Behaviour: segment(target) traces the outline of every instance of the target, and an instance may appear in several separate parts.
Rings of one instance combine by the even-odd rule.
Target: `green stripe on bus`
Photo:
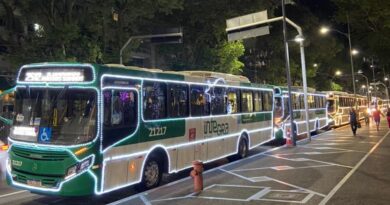
[[[241,115],[240,120],[242,124],[251,123],[257,122],[268,121],[272,119],[272,113],[258,113],[254,114],[247,114]]]

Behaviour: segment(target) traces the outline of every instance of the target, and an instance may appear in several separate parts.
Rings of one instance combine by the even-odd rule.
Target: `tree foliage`
[[[114,63],[119,61],[119,50],[130,36],[149,34],[160,28],[183,27],[183,44],[156,44],[158,67],[176,70],[211,70],[221,72],[246,75],[254,82],[286,85],[285,57],[282,30],[282,23],[269,23],[271,34],[238,42],[227,43],[226,19],[267,9],[269,18],[281,16],[280,1],[276,0],[138,0],[88,0],[84,1],[70,0],[0,0],[0,53],[17,68],[22,64],[49,61],[73,61],[99,63]],[[286,16],[302,27],[305,39],[306,66],[309,86],[322,90],[329,90],[333,88],[330,82],[336,69],[349,70],[349,63],[345,40],[332,35],[325,37],[318,35],[318,29],[321,21],[313,11],[306,6],[310,0],[295,0],[296,4],[286,6]],[[389,3],[385,1],[333,0],[339,9],[336,15],[337,22],[345,23],[346,10],[350,18],[354,42],[358,41],[371,52],[382,58],[389,52]],[[294,85],[302,85],[301,74],[301,62],[299,46],[293,42],[289,41],[291,76]],[[133,41],[124,54],[125,63],[133,51],[151,49],[142,41]],[[292,39],[297,35],[296,30],[288,25],[288,39]],[[315,62],[318,66],[312,66]]]

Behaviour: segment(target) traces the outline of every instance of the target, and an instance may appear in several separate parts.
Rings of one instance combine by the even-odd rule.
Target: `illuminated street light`
[[[303,36],[301,35],[297,35],[294,39],[294,41],[300,43],[298,42],[303,42],[305,40]]]
[[[351,53],[352,55],[356,55],[360,52],[358,50],[354,49],[352,49]]]
[[[385,76],[384,81],[388,81],[389,79],[390,78],[386,77]]]
[[[318,67],[318,65],[319,64],[315,63],[314,62],[313,67],[317,68],[315,67]]]
[[[355,103],[354,101],[355,106],[357,106],[356,101],[356,94],[355,79],[355,75],[353,61],[353,57],[351,57],[355,54],[353,54],[351,38],[350,32],[349,17],[347,14],[347,33],[342,32],[336,29],[326,27],[322,27],[320,28],[320,32],[321,34],[325,34],[329,32],[329,31],[333,31],[338,33],[342,35],[348,39],[349,48],[350,58],[351,69],[352,77],[352,82],[354,97]]]
[[[325,34],[329,32],[331,30],[327,27],[324,27],[324,26],[320,28],[320,32],[321,34]]]
[[[366,85],[362,85],[361,88],[365,89],[366,87]]]
[[[338,70],[335,72],[336,77],[337,76],[341,76],[342,74],[342,72]]]

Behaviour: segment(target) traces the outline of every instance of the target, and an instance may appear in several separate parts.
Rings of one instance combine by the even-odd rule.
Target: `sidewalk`
[[[316,137],[309,143],[302,142],[295,148],[279,147],[256,154],[248,158],[221,166],[204,173],[204,191],[198,195],[192,193],[193,188],[192,179],[188,177],[152,190],[123,199],[111,204],[130,204],[134,205],[149,204],[163,205],[164,204],[177,205],[220,204],[226,205],[235,204],[282,204],[291,203],[314,204],[387,204],[390,200],[390,177],[388,173],[390,169],[390,139],[387,124],[383,123],[379,132],[375,130],[374,126],[370,127],[363,126],[358,132],[357,136],[353,137],[349,126],[324,133]]]

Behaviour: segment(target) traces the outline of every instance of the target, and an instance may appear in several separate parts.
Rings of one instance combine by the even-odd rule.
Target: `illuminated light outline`
[[[104,119],[104,115],[103,108],[104,108],[103,101],[103,94],[104,90],[111,90],[109,89],[116,90],[128,90],[135,91],[137,94],[137,119],[137,125],[135,130],[129,135],[116,142],[111,145],[107,147],[103,150],[103,132],[101,132],[100,139],[100,153],[103,154],[111,148],[120,143],[131,138],[136,134],[139,129],[140,125],[140,109],[139,109],[141,102],[141,97],[139,92],[136,88],[130,87],[106,86],[108,87],[102,87],[101,90],[101,103],[100,105],[102,106],[100,110],[100,115],[101,120]]]
[[[35,72],[26,72],[26,78],[24,78],[29,80],[25,80],[22,82],[84,82],[84,78],[85,76],[80,72],[63,72],[65,71],[59,72],[46,72],[44,76],[42,72],[33,71]]]
[[[142,181],[144,165],[145,165],[148,155],[157,147],[163,148],[167,154],[169,160],[171,160],[169,153],[170,152],[166,150],[178,149],[181,147],[189,146],[209,142],[224,139],[235,137],[238,137],[239,139],[238,134],[242,135],[246,130],[240,132],[232,134],[206,139],[201,140],[188,143],[183,143],[170,146],[166,146],[159,144],[155,145],[151,149],[134,153],[114,156],[109,157],[104,159],[103,162],[101,188],[103,191],[105,175],[104,169],[105,170],[106,162],[116,160],[123,160],[134,157],[139,156],[144,156],[147,152],[147,154],[143,161],[142,166],[139,173],[140,178],[137,180],[111,188],[112,189],[104,190],[102,193],[110,192],[111,191],[136,184]],[[171,169],[171,164],[172,163],[168,162],[168,174],[175,173],[193,166],[190,166],[178,169]],[[238,143],[236,143],[236,151],[222,156],[217,158],[207,160],[204,162],[208,162],[227,157],[238,152]],[[268,130],[272,130],[272,127],[267,127],[249,131],[250,133],[264,131]],[[247,148],[251,149],[261,144],[263,144],[272,140],[272,138],[269,140],[261,143],[250,148],[250,140],[248,143],[249,147]]]
[[[306,94],[309,96],[309,95],[314,96],[318,96],[325,97],[326,99],[326,94],[318,93],[310,93],[312,92]],[[305,95],[304,94],[304,92],[292,91],[290,92],[293,94]],[[289,97],[284,95],[284,94],[288,94],[288,91],[283,91],[282,94],[283,92],[283,97],[287,98]]]
[[[148,78],[143,78],[127,76],[120,76],[107,74],[103,74],[101,78],[101,82],[102,90],[111,88],[112,89],[123,89],[123,87],[111,86],[103,87],[104,78],[107,77],[122,79],[135,79],[141,81],[141,86],[143,86],[144,80]],[[182,146],[189,146],[193,144],[203,143],[206,142],[216,140],[223,138],[229,138],[227,136],[223,136],[219,137],[210,139],[196,141],[192,143],[185,143],[177,145],[172,146],[165,149],[169,149],[172,147],[178,148]],[[138,179],[137,181],[115,187],[104,191],[105,192],[111,191],[117,189],[131,185],[142,181],[144,164],[146,161],[147,157],[145,157],[141,169],[141,179]],[[130,157],[139,155],[143,155],[148,151],[140,151],[140,152],[124,155],[115,156],[115,160],[120,159],[130,158]],[[136,132],[134,131],[132,135],[128,136],[108,147],[103,150],[103,154],[109,149],[114,146],[132,137]],[[102,173],[101,190],[105,189],[104,188],[105,170],[106,162],[110,160],[104,159]],[[142,94],[143,90],[141,88],[141,96],[138,97],[139,105],[139,109],[138,115],[140,115],[143,110],[143,103],[141,103]],[[210,87],[210,85],[201,83],[189,83],[181,81],[171,81],[176,82],[182,84],[196,84],[205,85]],[[170,173],[179,171],[175,169],[171,171],[171,166],[169,161],[168,171]],[[212,114],[211,116],[194,117],[193,119],[212,118]],[[260,113],[271,113],[271,119],[273,119],[273,109],[272,111],[262,112]],[[152,79],[155,81],[169,82],[171,80],[166,80]],[[214,117],[224,117],[228,116],[226,113],[225,115],[213,116]],[[166,152],[170,162],[170,157],[169,153],[163,148]],[[127,88],[130,90],[135,90],[139,94],[137,89],[131,88]],[[228,86],[231,87],[236,87],[241,88],[245,86]],[[262,89],[250,88],[256,90],[265,90],[267,89]],[[268,89],[268,90],[273,94],[273,89]],[[192,117],[184,118],[182,119],[187,120]],[[158,144],[156,146],[165,147],[162,145]],[[181,118],[171,119],[172,120],[178,120]],[[153,121],[164,121],[162,120],[150,120]],[[217,83],[219,81],[218,79],[213,83]],[[142,115],[141,115],[143,122],[145,122]],[[238,113],[242,115],[246,113]],[[148,156],[151,151],[149,151],[147,155]],[[139,123],[137,126],[137,131],[138,129]],[[226,86],[219,86],[222,87],[228,87]],[[270,120],[272,124],[273,120]],[[272,136],[272,130],[271,132],[271,138]],[[252,114],[251,112],[247,114]]]
[[[8,136],[8,140],[19,145],[19,144],[24,145],[34,145],[37,147],[41,147],[62,148],[74,148],[83,146],[87,146],[95,142],[96,142],[101,131],[100,128],[100,118],[98,117],[96,128],[97,128],[96,136],[90,142],[82,143],[84,144],[70,145],[63,145],[43,144],[31,142],[26,142],[15,140],[9,137]],[[101,98],[99,91],[96,87],[86,86],[69,86],[69,89],[76,89],[87,90],[91,89],[96,91],[97,101],[96,107],[98,108],[97,112],[99,112],[99,98]],[[65,86],[37,86],[33,85],[35,86],[30,86],[30,88],[45,88],[56,89],[65,88]],[[15,86],[16,89],[20,87],[21,88],[26,88],[26,86],[24,85]]]
[[[123,184],[112,188],[107,190],[104,190],[104,186],[105,172],[106,161],[114,161],[112,160],[108,160],[104,159],[103,161],[102,176],[101,187],[102,193],[104,193],[112,191],[125,187],[141,182],[144,175],[144,170],[145,164],[150,154],[155,150],[159,148],[163,149],[165,152],[168,158],[168,173],[172,173],[170,170],[171,163],[169,162],[171,161],[169,153],[165,147],[166,146],[160,145],[162,144],[158,144],[156,145],[155,145],[147,151],[145,152],[147,153],[145,157],[143,158],[142,163],[141,169],[139,173],[139,176],[141,176],[137,179],[139,180],[133,181],[127,184]],[[131,155],[135,156],[133,155],[137,156],[136,153]],[[126,158],[120,158],[123,159],[128,159]]]
[[[39,64],[35,64],[25,65],[20,68],[16,79],[17,79],[16,83],[25,85],[26,84],[48,84],[59,85],[78,84],[91,84],[95,83],[96,79],[97,79],[95,69],[93,65],[91,64],[84,63],[78,64],[60,64],[52,63],[54,64],[46,63],[37,63]],[[39,67],[45,68],[50,67],[74,67],[78,68],[83,67],[87,67],[91,68],[93,77],[92,81],[87,81],[77,82],[73,81],[67,82],[50,82],[40,81],[42,82],[34,81],[20,81],[20,75],[22,70],[26,68],[36,68]]]
[[[211,111],[209,116],[191,117],[192,116],[181,118],[162,119],[152,120],[145,120],[143,114],[143,103],[141,103],[143,92],[142,85],[143,87],[144,80],[150,81],[165,82],[171,82],[180,84],[195,85],[199,85],[212,87],[213,85],[207,84],[206,83],[190,82],[171,80],[167,80],[155,78],[145,78],[130,76],[124,76],[108,74],[102,74],[100,83],[102,88],[105,88],[103,84],[105,78],[128,79],[140,80],[141,86],[140,91],[141,95],[139,99],[139,109],[138,115],[140,115],[143,122],[162,122],[178,120],[183,120],[202,119],[206,118],[209,119],[213,117],[221,117],[241,115],[253,114],[251,113],[241,113],[231,114],[215,115],[211,115]],[[273,96],[273,89],[261,88],[257,88],[242,86],[235,86],[219,85],[215,84],[214,86],[229,88],[231,87],[238,88],[242,88],[255,90],[266,91],[271,91]],[[101,152],[105,153],[111,148],[133,136],[135,132],[130,135],[120,140],[109,146],[103,150],[101,145]],[[273,110],[267,111],[252,113],[255,114],[262,114],[271,113],[271,119],[273,119]],[[120,89],[124,87],[110,86],[106,86],[115,89],[117,88]],[[212,83],[218,82],[218,78],[217,80]],[[101,102],[102,107],[104,102]],[[102,135],[101,138],[102,139]]]
[[[97,193],[99,195],[113,191],[119,189],[133,185],[141,182],[143,177],[143,174],[144,164],[146,161],[147,157],[150,153],[150,150],[147,155],[144,158],[140,172],[141,172],[140,176],[141,176],[139,180],[133,181],[129,183],[120,185],[107,190],[102,191]],[[236,149],[236,151],[223,155],[219,157],[206,160],[206,161],[203,162],[206,163],[218,160],[238,153],[239,139],[240,141],[243,132],[241,132],[241,136],[237,138]],[[192,167],[192,165],[188,166],[170,171],[170,167],[168,168],[168,172],[169,174],[178,172]],[[116,160],[120,160],[129,158],[137,156],[138,153],[135,153],[128,156],[120,158],[114,159]],[[251,149],[259,145],[262,144],[266,143],[272,140],[271,138],[270,140],[266,141],[254,146],[251,148],[248,145],[248,149]],[[143,154],[147,153],[147,151],[138,152]],[[163,146],[159,144],[154,146],[160,147]],[[168,153],[168,157],[170,161],[170,157]],[[103,183],[102,185],[102,190],[103,188]],[[267,130],[269,129],[265,129],[263,130]],[[104,176],[104,172],[102,172],[103,174]],[[104,165],[102,166],[105,166],[105,162]],[[271,129],[273,128],[268,128]],[[250,143],[249,141],[248,144]],[[102,182],[104,181],[103,179]]]
[[[31,186],[14,181],[12,175],[12,170],[9,170],[10,167],[7,166],[7,173],[10,177],[11,183],[12,185],[30,190],[36,190],[44,192],[59,192],[62,188],[63,184],[72,180],[83,174],[91,169],[95,162],[95,154],[92,154],[86,157],[85,157],[81,160],[78,159],[70,150],[66,149],[61,149],[71,154],[72,157],[76,160],[76,164],[77,164],[89,158],[92,158],[91,163],[88,167],[79,173],[75,174],[75,175],[66,179],[64,177],[64,180],[60,182],[60,184],[55,188],[49,188],[37,187]],[[13,143],[10,147],[9,152],[14,144]],[[7,157],[7,162],[9,161],[9,157]],[[32,146],[28,147],[23,146],[26,148],[32,148],[30,147]]]
[[[57,147],[66,148],[85,146],[95,142],[97,138],[96,136],[94,140],[85,144],[73,145],[68,146],[39,144],[37,145],[34,143],[27,143],[11,140],[16,144],[21,144],[32,145],[46,147],[52,147],[59,148]],[[102,102],[103,100],[98,89],[95,87],[88,87],[72,86],[69,88],[77,88],[82,89],[91,88],[96,90],[98,98],[97,101],[97,105],[101,108],[103,103]],[[242,86],[225,86],[215,85],[218,87],[223,87],[244,88],[250,90],[271,91],[273,95],[273,89],[261,88],[257,88]],[[24,67],[36,67],[59,66],[80,66],[78,65],[72,65],[60,64],[62,65],[52,64],[43,65],[33,65]],[[80,175],[88,171],[90,175],[94,178],[96,182],[98,181],[96,175],[90,170],[89,166],[85,171],[78,173]],[[98,126],[97,137],[99,134],[102,135],[101,129],[100,122],[102,118],[98,116]],[[62,88],[65,86],[49,86],[46,82],[46,86],[31,86],[34,87],[40,87],[47,88],[45,87],[54,88]],[[203,83],[188,83],[180,81],[172,81],[174,82],[184,84],[189,84],[208,85]],[[214,159],[210,159],[205,162],[207,162],[216,160],[230,155],[235,153],[228,153],[230,154]],[[273,119],[273,111],[267,111],[263,112],[258,113],[271,113]],[[76,175],[63,182],[64,183],[78,176]],[[61,85],[68,84],[64,82],[57,83],[52,83]],[[96,76],[94,67],[91,67],[94,74],[94,78]],[[97,191],[97,184],[95,182],[95,194]],[[252,113],[239,113],[240,115],[247,114],[254,114]],[[127,76],[126,76],[118,78],[132,78]],[[71,151],[64,149],[71,153],[73,157],[75,157]],[[226,115],[219,116],[212,116],[213,117],[217,117],[228,116]],[[150,79],[154,81],[159,81],[159,79]],[[69,84],[77,84],[74,82],[69,82]],[[211,116],[204,116],[204,118],[210,118]],[[25,83],[27,84],[35,84],[30,82]],[[130,186],[132,184],[129,184],[122,187]],[[23,67],[19,71],[18,78],[21,71]],[[92,81],[87,83],[93,83],[96,79]],[[167,80],[160,80],[164,82],[167,82]],[[37,84],[45,84],[43,83],[37,82]],[[252,130],[252,133],[258,130]],[[170,174],[174,171],[169,171]],[[103,173],[102,179],[104,176],[104,171]],[[24,86],[17,86],[20,87],[26,87]],[[166,155],[170,158],[169,154]],[[83,85],[84,83],[78,83]],[[273,120],[270,122],[273,124]],[[261,128],[266,130],[267,128]],[[202,143],[201,141],[196,143]],[[90,166],[94,164],[92,162]],[[173,170],[177,172],[179,170]],[[36,186],[31,188],[37,188]],[[80,162],[77,158],[75,159]],[[52,189],[47,191],[54,190]],[[145,159],[144,161],[143,163],[145,163]],[[60,189],[62,187],[62,183]],[[30,186],[26,186],[27,188]],[[90,64],[87,65],[91,66]],[[102,112],[102,110],[99,111]],[[103,187],[100,188],[103,189]],[[104,74],[102,77],[103,78]],[[272,129],[272,128],[267,129]],[[262,142],[265,143],[267,142]],[[182,168],[185,169],[187,168]],[[104,192],[99,192],[102,193]]]

